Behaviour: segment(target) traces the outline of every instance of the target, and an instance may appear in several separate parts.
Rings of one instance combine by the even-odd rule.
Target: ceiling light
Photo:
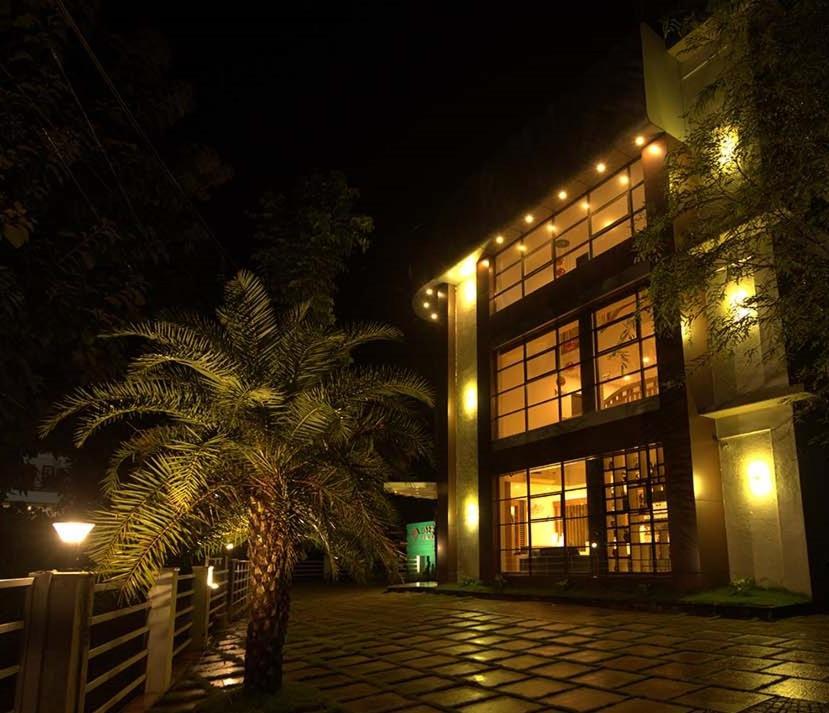
[[[635,145],[640,147],[644,145],[645,141],[645,137],[641,135],[637,135],[634,141]]]
[[[621,185],[625,185],[625,186],[629,184],[629,179],[628,174],[624,173],[619,176],[619,181]]]
[[[561,189],[558,193],[558,197],[561,201],[566,199],[568,195],[566,191]]]
[[[503,244],[504,240],[504,237],[501,235],[497,235],[495,239],[496,244]]]
[[[427,309],[430,307],[430,302],[426,301],[423,302],[423,306],[426,310]]]
[[[556,227],[554,223],[552,222],[548,222],[546,226],[548,231],[548,232],[552,233],[556,232]]]
[[[534,217],[533,215],[528,213],[524,217],[524,219],[525,223],[530,224],[534,223]]]
[[[431,288],[427,288],[426,293],[426,294],[430,296],[434,294],[434,290]]]
[[[596,164],[596,169],[598,173],[604,173],[606,170],[606,165],[604,162],[600,162]]]
[[[648,150],[651,155],[658,156],[662,154],[662,149],[657,143],[653,143],[648,146]]]
[[[490,263],[489,259],[483,259],[480,264],[481,266],[485,268],[489,268],[490,264]]]
[[[444,298],[445,296],[445,295],[442,291],[438,291],[437,293],[437,297],[440,299]]]
[[[433,312],[430,316],[432,320],[437,320],[438,318],[438,314]]]

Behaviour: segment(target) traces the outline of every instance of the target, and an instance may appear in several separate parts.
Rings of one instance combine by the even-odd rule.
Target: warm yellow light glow
[[[581,206],[584,210],[589,210],[589,202],[585,200],[586,201],[582,201]]]
[[[653,143],[648,146],[648,152],[653,156],[658,156],[662,155],[662,148],[658,143]]]
[[[431,296],[434,294],[434,290],[431,288],[427,288],[426,290],[426,294],[430,296]]]
[[[432,314],[431,312],[430,318],[433,320],[437,320],[438,318],[438,314],[433,312]]]
[[[437,297],[440,299],[444,298],[445,296],[445,295],[442,291],[438,291],[437,293]]]
[[[228,551],[232,551],[234,548],[234,544],[232,543],[226,543],[225,548]]]
[[[547,231],[550,233],[555,233],[556,231],[556,227],[554,223],[550,222],[549,221],[546,225]]]
[[[207,586],[211,589],[218,589],[220,585],[214,581],[214,566],[208,566],[207,581]]]
[[[522,253],[527,251],[527,247],[523,243],[519,243],[517,246],[517,249]]]
[[[568,196],[567,192],[564,190],[560,190],[558,193],[558,198],[561,200],[565,200]]]
[[[489,259],[483,259],[480,263],[481,267],[485,268],[489,268],[490,267],[490,263]]]
[[[735,167],[739,142],[739,136],[735,128],[726,128],[718,131],[717,146],[717,161],[721,169],[732,169]]]
[[[466,257],[449,270],[449,280],[454,283],[459,283],[475,274],[477,262],[477,254],[473,254]]]
[[[463,306],[467,308],[470,308],[475,306],[477,294],[477,289],[476,280],[473,278],[465,281],[460,287],[460,293]]]
[[[731,314],[735,320],[741,320],[750,317],[753,312],[752,307],[747,302],[754,294],[754,287],[752,278],[748,278],[739,282],[735,282],[728,285],[725,292],[725,307]]]
[[[496,244],[503,244],[504,240],[504,239],[503,235],[497,235],[495,239]]]
[[[423,302],[423,306],[426,310],[427,309],[430,307],[430,302],[426,301]]]
[[[606,170],[606,165],[604,162],[600,162],[596,164],[596,171],[599,173],[604,173]]]
[[[629,179],[628,174],[624,173],[619,176],[619,182],[621,185],[625,185],[625,186],[629,184]]]
[[[532,224],[534,221],[534,216],[529,213],[524,216],[524,222],[528,224]]]
[[[477,411],[477,381],[468,381],[463,389],[462,400],[464,414],[469,417],[473,417]]]
[[[772,473],[770,464],[766,458],[757,457],[748,462],[746,469],[746,473],[748,489],[751,495],[755,498],[760,499],[765,498],[771,494],[773,490],[773,484]]]
[[[651,360],[650,361],[650,357],[647,356],[643,356],[642,358],[643,364],[649,364]]]
[[[467,530],[476,530],[479,522],[479,512],[477,496],[473,494],[471,494],[466,497],[464,504],[464,524]]]
[[[75,521],[69,521],[67,522],[57,522],[53,523],[53,527],[57,533],[61,541],[66,544],[81,544],[85,540],[89,533],[94,527],[95,524]]]
[[[636,136],[634,141],[635,145],[640,147],[644,145],[645,141],[645,137],[641,135],[637,135],[639,136]]]

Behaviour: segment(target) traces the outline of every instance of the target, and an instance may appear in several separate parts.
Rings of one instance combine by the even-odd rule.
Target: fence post
[[[31,595],[27,604],[22,665],[18,687],[18,713],[79,713],[84,707],[89,641],[89,620],[92,612],[93,574],[86,572],[63,572],[49,571],[32,573],[34,579]]]
[[[148,593],[149,609],[147,623],[148,628],[147,645],[147,663],[145,689],[151,704],[167,691],[172,681],[173,652],[176,618],[176,609],[178,582],[178,568],[161,570],[155,583]]]
[[[213,566],[193,566],[192,571],[194,576],[193,581],[193,587],[192,604],[194,608],[192,615],[191,648],[197,650],[206,648],[209,631],[209,618],[211,586],[208,582],[208,575]]]
[[[234,613],[232,609],[232,605],[236,583],[234,575],[235,573],[235,564],[236,560],[232,558],[226,558],[227,575],[226,596],[225,623],[228,624],[232,622]]]

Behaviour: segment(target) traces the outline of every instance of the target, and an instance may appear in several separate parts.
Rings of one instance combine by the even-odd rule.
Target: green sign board
[[[410,523],[406,525],[407,539],[407,556],[410,558],[419,556],[430,557],[430,560],[433,564],[435,560],[435,521],[425,521],[423,522]]]

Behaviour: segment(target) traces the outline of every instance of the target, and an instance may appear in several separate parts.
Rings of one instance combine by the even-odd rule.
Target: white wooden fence
[[[213,630],[247,611],[248,561],[222,558],[205,566],[193,567],[192,573],[182,574],[176,569],[163,570],[144,600],[124,605],[110,586],[95,583],[91,572],[37,572],[26,578],[0,580],[0,713],[105,713],[119,710],[140,695],[148,706],[170,687],[174,666],[205,647]]]

